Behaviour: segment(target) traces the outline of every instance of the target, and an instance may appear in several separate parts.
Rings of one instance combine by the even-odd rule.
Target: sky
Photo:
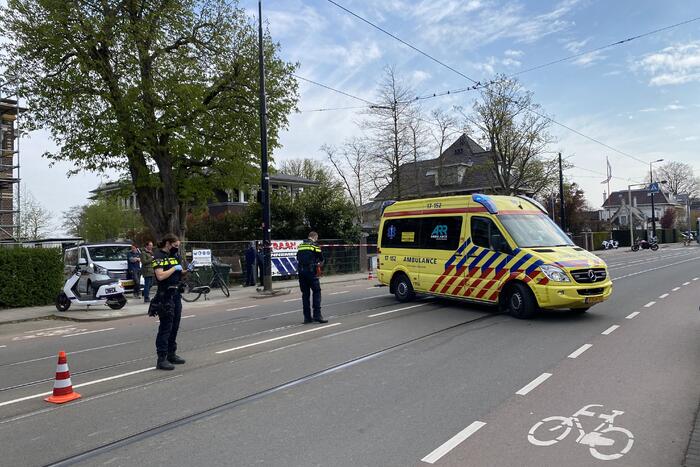
[[[690,163],[700,176],[700,47],[700,20],[574,59],[517,75],[524,88],[530,90],[546,114],[570,129],[552,123],[550,131],[556,139],[550,151],[561,152],[574,167],[566,172],[567,179],[580,184],[592,208],[602,205],[607,156],[612,168],[611,190],[626,189],[628,184],[642,181],[649,169],[648,161],[660,159]],[[512,75],[542,64],[700,16],[698,1],[581,0],[541,1],[475,0],[335,0],[342,5],[477,81],[488,81],[497,73]],[[468,86],[473,83],[377,30],[325,0],[265,0],[262,13],[274,40],[280,43],[283,59],[300,64],[297,74],[370,101],[376,97],[376,87],[387,64],[395,67],[398,75],[421,96]],[[289,128],[281,137],[283,147],[274,152],[276,162],[297,158],[323,159],[322,144],[340,145],[346,139],[363,134],[357,124],[363,115],[352,109],[318,112],[312,110],[363,105],[359,101],[301,80],[299,112],[291,116]],[[100,183],[101,175],[87,173],[67,178],[68,164],[50,165],[39,155],[54,148],[47,131],[33,133],[22,141],[22,179],[34,196],[58,217],[68,207],[85,203],[88,192]],[[470,107],[479,94],[471,91],[420,101],[426,113],[435,108]],[[241,0],[240,6],[257,16],[257,1]]]

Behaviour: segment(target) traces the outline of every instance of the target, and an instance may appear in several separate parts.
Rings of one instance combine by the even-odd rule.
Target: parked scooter
[[[635,244],[631,246],[632,251],[638,251],[641,249],[649,249],[656,252],[659,248],[659,246],[655,237],[652,237],[650,241],[638,239],[636,239]]]
[[[682,232],[681,235],[683,238],[683,245],[685,246],[689,246],[691,242],[695,240],[694,232],[690,231],[685,231],[687,232]]]
[[[605,240],[602,242],[602,246],[604,250],[612,249],[616,249],[619,247],[619,243],[615,240],[613,239],[609,239],[611,240]]]
[[[79,280],[82,274],[81,267],[87,265],[85,258],[80,258],[73,275],[70,276],[65,283],[63,289],[58,295],[56,299],[55,305],[58,311],[66,311],[70,308],[71,304],[88,306],[105,305],[112,309],[117,310],[123,308],[126,303],[126,299],[124,295],[124,289],[118,280],[105,275],[100,275],[95,277],[97,280],[90,282],[90,290],[85,294],[80,293],[78,289]]]

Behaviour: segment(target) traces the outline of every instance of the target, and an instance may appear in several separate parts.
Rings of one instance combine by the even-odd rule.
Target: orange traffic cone
[[[53,390],[53,394],[44,399],[49,402],[59,404],[71,401],[82,397],[79,393],[73,391],[72,384],[65,351],[59,351],[56,375]]]
[[[369,270],[368,276],[368,280],[372,280],[376,279],[376,278],[373,273],[373,269],[371,267]]]

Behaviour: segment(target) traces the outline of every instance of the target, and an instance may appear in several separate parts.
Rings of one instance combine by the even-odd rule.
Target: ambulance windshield
[[[570,238],[548,217],[543,214],[505,214],[498,217],[519,248],[543,247],[570,246],[574,245]]]

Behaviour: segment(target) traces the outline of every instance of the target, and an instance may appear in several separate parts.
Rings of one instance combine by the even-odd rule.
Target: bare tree
[[[700,195],[700,179],[694,175],[693,167],[689,164],[675,161],[670,161],[658,167],[654,172],[654,177],[655,181],[666,180],[665,187],[675,196],[682,194],[688,194],[691,198]]]
[[[321,149],[334,167],[355,209],[357,218],[361,225],[363,221],[362,207],[371,194],[374,180],[372,167],[373,161],[365,140],[358,138],[351,138],[339,149],[329,145],[323,145]]]
[[[437,151],[437,155],[439,163],[438,172],[438,178],[439,182],[438,187],[439,192],[441,195],[444,177],[443,176],[443,158],[441,157],[446,145],[460,131],[457,119],[455,115],[442,109],[436,109],[431,112],[432,125],[430,132],[435,144]]]
[[[469,129],[473,131],[475,138],[490,148],[492,155],[490,169],[495,191],[504,194],[513,194],[524,190],[536,193],[556,181],[558,167],[550,160],[545,159],[546,149],[554,140],[548,132],[551,121],[541,114],[540,105],[533,103],[533,93],[522,89],[517,80],[502,76],[487,87],[483,88],[480,99],[474,102],[472,113],[464,115]]]
[[[19,204],[20,213],[19,216],[19,225],[18,240],[35,240],[44,238],[50,229],[52,221],[52,213],[43,207],[26,186],[22,186],[21,196]]]
[[[414,179],[418,197],[422,196],[420,180],[421,174],[419,162],[427,155],[429,145],[428,141],[429,135],[428,125],[430,122],[424,119],[420,106],[415,106],[412,110],[407,122],[407,126],[409,135],[409,142],[411,154],[411,161],[413,164]]]
[[[377,163],[378,172],[375,182],[378,189],[384,187],[389,180],[392,185],[395,198],[400,200],[405,192],[403,182],[399,176],[399,167],[411,158],[411,151],[409,123],[413,114],[415,93],[398,77],[394,66],[389,66],[384,69],[384,75],[379,85],[377,104],[372,106],[366,113],[369,118],[361,123],[362,127],[370,132],[369,140],[372,154]]]

